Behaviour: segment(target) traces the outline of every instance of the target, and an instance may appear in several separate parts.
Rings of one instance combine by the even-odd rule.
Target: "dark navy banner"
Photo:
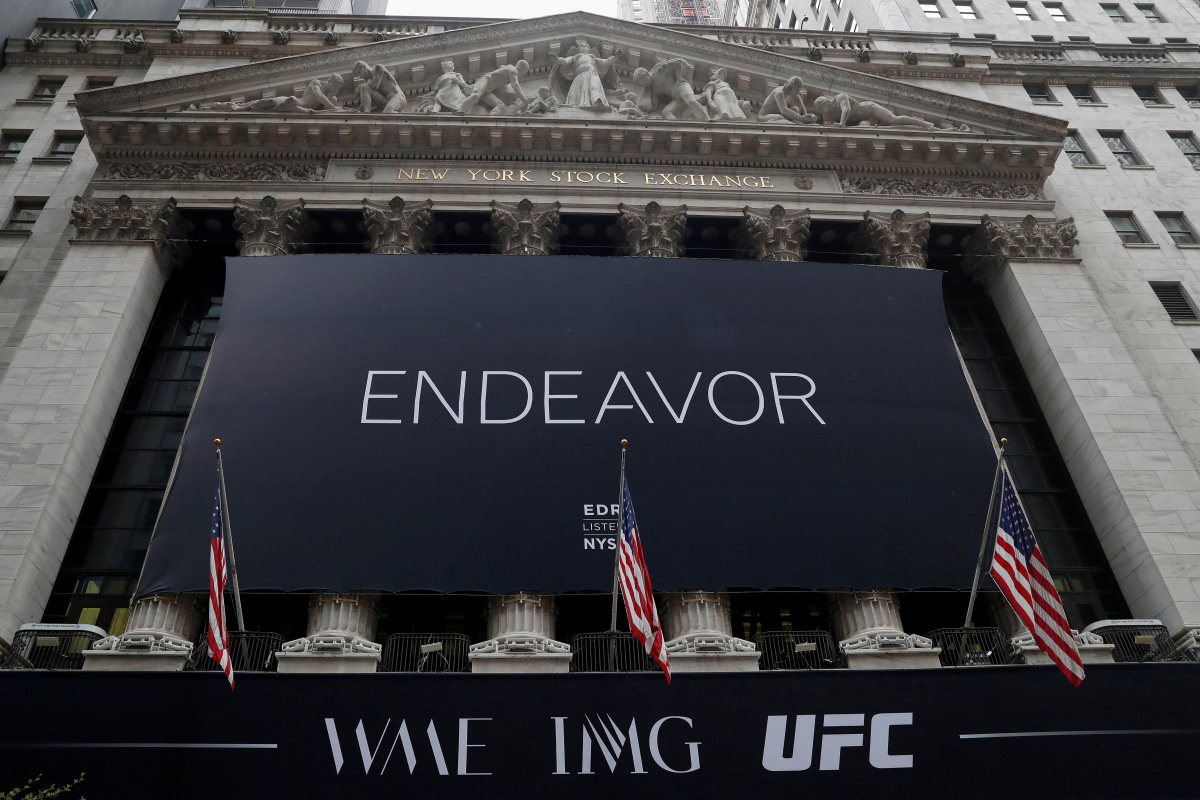
[[[629,479],[655,588],[967,587],[970,583],[994,467],[993,451],[948,332],[938,272],[849,265],[620,258],[321,255],[230,260],[223,316],[138,593],[205,589],[215,461],[212,440],[221,437],[241,588],[296,590],[606,590],[610,589],[621,438],[629,438]]]
[[[282,797],[294,800],[349,798],[627,798],[691,797],[1070,798],[1195,798],[1200,726],[1186,708],[1200,691],[1200,671],[1195,664],[1091,665],[1080,689],[1070,686],[1055,667],[1026,666],[884,671],[831,670],[750,674],[677,674],[669,687],[660,674],[528,676],[508,675],[238,675],[234,692],[220,673],[0,672],[0,703],[7,723],[0,728],[0,792],[42,775],[41,788],[85,776],[70,796],[101,800],[199,800]]]

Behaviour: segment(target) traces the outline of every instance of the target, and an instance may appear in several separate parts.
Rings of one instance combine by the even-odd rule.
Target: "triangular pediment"
[[[77,94],[78,109],[97,155],[188,151],[239,158],[280,149],[322,148],[339,154],[406,149],[455,158],[462,149],[579,151],[817,160],[922,162],[1019,168],[1048,174],[1066,131],[1067,122],[814,61],[680,32],[576,11],[317,52]],[[792,113],[801,110],[786,86],[793,76],[803,81],[803,120],[785,112],[770,118],[782,99]],[[499,71],[517,77],[528,103],[522,102]],[[497,89],[476,90],[493,73]],[[397,84],[406,97],[402,105],[393,101]]]

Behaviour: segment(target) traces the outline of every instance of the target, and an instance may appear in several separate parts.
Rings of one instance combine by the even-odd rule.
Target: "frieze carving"
[[[954,198],[955,197],[1007,200],[1037,199],[1039,195],[1038,187],[1034,184],[993,181],[964,181],[911,178],[894,178],[867,176],[843,176],[841,180],[843,190],[848,193]]]
[[[691,82],[695,66],[681,58],[673,58],[655,64],[650,70],[640,67],[634,71],[634,81],[644,88],[636,106],[641,112],[648,115],[653,114],[666,119],[689,119],[707,122],[709,118],[708,111],[701,105],[694,93]]]
[[[1078,231],[1073,218],[1056,219],[1045,223],[1039,222],[1033,215],[1028,215],[1019,222],[1011,222],[984,215],[978,228],[968,240],[964,268],[967,274],[987,287],[991,285],[1005,261],[1016,258],[1044,260],[1074,259]]]
[[[341,102],[337,95],[343,86],[343,79],[339,73],[333,73],[326,80],[316,79],[309,82],[300,97],[288,95],[263,98],[247,102],[217,102],[201,105],[200,110],[227,111],[253,111],[314,113],[321,111],[341,111]],[[359,88],[360,92],[369,88],[365,82]]]
[[[794,178],[794,184],[798,190],[811,190],[814,186],[814,182],[812,178],[808,176],[798,176]]]
[[[686,230],[687,216],[687,205],[682,205],[664,209],[657,202],[652,201],[641,210],[623,203],[618,205],[621,227],[624,238],[624,250],[627,255],[643,257],[666,258],[677,258],[683,255],[682,240]]]
[[[919,55],[914,51],[904,51],[901,56],[904,63],[911,66],[916,66],[919,62]]]
[[[813,46],[808,48],[807,53],[808,58],[813,61],[821,61],[823,57],[822,50],[819,46]]]
[[[520,79],[526,75],[530,68],[528,62],[523,59],[514,64],[504,65],[485,74],[476,80],[471,90],[460,103],[458,114],[485,114],[490,115],[515,114],[524,108],[530,102],[520,84]]]
[[[235,226],[242,238],[237,241],[239,254],[246,257],[296,254],[304,249],[308,222],[303,199],[281,202],[269,195],[257,202],[234,198]]]
[[[431,219],[432,200],[406,204],[401,197],[395,196],[387,204],[366,199],[362,200],[364,219],[372,239],[372,254],[408,254],[424,252],[427,232]]]
[[[699,101],[708,108],[709,116],[714,120],[744,120],[748,118],[746,112],[750,110],[750,105],[748,101],[740,100],[726,79],[727,71],[724,67],[713,67],[710,71],[710,81],[705,85],[703,94]]]
[[[457,112],[461,110],[462,106],[472,88],[455,69],[454,60],[448,59],[439,63],[443,73],[435,80],[430,111],[434,113],[445,112]]]
[[[864,47],[859,47],[856,51],[857,60],[862,63],[869,63],[871,60],[871,51]]]
[[[272,44],[281,46],[289,44],[291,42],[292,34],[288,31],[276,30],[271,32]]]
[[[752,257],[757,260],[786,261],[803,261],[806,256],[806,244],[810,231],[810,209],[788,211],[781,205],[776,205],[766,212],[744,207],[744,231],[751,247]]]
[[[25,50],[28,52],[37,52],[43,49],[46,41],[45,37],[30,37],[25,40]]]
[[[855,238],[856,242],[866,246],[874,257],[875,262],[881,265],[909,268],[924,268],[926,264],[926,249],[930,226],[930,213],[909,216],[900,208],[888,215],[872,212],[864,212],[864,220]]]
[[[320,163],[294,163],[252,162],[248,163],[162,162],[149,160],[137,162],[117,162],[109,164],[103,178],[110,180],[160,180],[178,182],[207,181],[321,181],[325,179],[326,167]]]
[[[551,68],[550,83],[557,98],[562,105],[598,111],[613,111],[607,96],[607,91],[621,89],[615,64],[617,59],[625,51],[618,49],[611,57],[599,57],[592,52],[590,43],[584,38],[579,38],[564,58],[554,52],[550,53]]]
[[[76,53],[89,53],[93,51],[95,43],[95,39],[92,37],[83,37],[75,40]]]
[[[353,76],[363,81],[357,88],[359,110],[366,114],[375,111],[381,113],[397,113],[403,110],[407,104],[407,99],[396,78],[387,68],[378,63],[373,67],[363,60],[354,63]]]
[[[124,53],[129,54],[137,54],[144,50],[146,45],[144,37],[140,30],[133,30],[128,36],[121,39],[122,48]]]
[[[360,166],[355,169],[354,177],[359,180],[370,180],[374,175],[374,168],[370,166]]]
[[[839,93],[832,96],[820,96],[813,101],[813,109],[820,124],[841,127],[860,126],[913,127],[928,130],[935,128],[934,124],[915,116],[905,115],[898,115],[881,105],[872,101],[860,100],[843,93]]]
[[[958,68],[965,67],[966,65],[966,60],[964,55],[960,53],[954,53],[950,55],[950,60],[951,66]]]
[[[807,91],[800,76],[792,76],[783,84],[773,89],[766,97],[757,114],[757,120],[761,122],[807,124],[817,123],[817,115],[808,113],[804,103]]]
[[[336,32],[330,31],[325,33],[324,40],[325,45],[335,47],[339,45],[341,40],[341,35]]]
[[[238,40],[240,35],[239,32],[231,29],[227,29],[220,32],[220,36],[222,44],[229,45],[235,44]]]
[[[71,211],[72,222],[76,229],[75,241],[164,241],[176,216],[176,201],[173,197],[159,203],[135,204],[128,195],[122,195],[114,201],[104,201],[76,196]]]
[[[560,203],[556,202],[536,204],[528,199],[523,199],[515,205],[492,200],[492,222],[499,252],[506,255],[553,255],[558,249]]]
[[[175,44],[181,44],[185,42],[187,38],[187,31],[177,28],[170,31],[170,41]]]

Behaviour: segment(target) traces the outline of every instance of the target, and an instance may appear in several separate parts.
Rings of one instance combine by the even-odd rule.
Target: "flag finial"
[[[628,440],[626,439],[622,439],[621,442],[622,447],[626,447],[628,444]]]
[[[1003,447],[1007,445],[1007,438],[1001,438],[1000,441],[1001,446]],[[218,442],[219,444],[219,439]]]
[[[218,447],[221,445],[221,441],[219,438],[215,439],[214,440],[214,445]]]

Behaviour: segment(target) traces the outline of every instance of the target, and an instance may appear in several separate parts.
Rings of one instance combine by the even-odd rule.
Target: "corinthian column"
[[[469,654],[472,672],[491,673],[536,672],[569,672],[571,653],[569,645],[555,640],[555,599],[553,595],[519,592],[490,598],[488,613],[488,640],[471,646]]]
[[[321,594],[313,597],[310,604],[306,637],[284,643],[277,655],[279,673],[344,673],[375,672],[381,658],[382,646],[374,641],[378,620],[378,598],[374,595],[349,593],[345,594]]]
[[[768,211],[755,210],[748,206],[743,209],[744,219],[744,230],[752,248],[752,257],[756,260],[787,261],[803,261],[806,256],[806,244],[810,231],[810,210],[787,211],[780,205],[776,205]]]
[[[365,223],[372,238],[372,254],[412,254],[424,252],[426,245],[426,235],[431,219],[432,200],[427,200],[415,203],[407,203],[397,195],[386,204],[363,199],[362,204]]]
[[[849,592],[836,595],[831,604],[832,624],[850,669],[882,669],[940,667],[939,648],[934,648],[931,640],[925,637],[905,633],[900,616],[898,599],[894,593],[884,590],[871,590],[863,592]]]
[[[879,265],[921,269],[926,266],[926,253],[930,224],[930,213],[908,216],[903,210],[897,209],[889,215],[866,211],[856,239],[868,247]]]
[[[237,243],[240,256],[258,256],[288,255],[302,252],[305,248],[309,226],[303,200],[280,202],[268,195],[260,201],[249,201],[235,198],[235,227],[242,236]]]
[[[652,201],[641,211],[625,204],[619,204],[620,222],[625,242],[624,249],[626,255],[642,257],[673,258],[681,257],[683,253],[682,240],[686,229],[687,205],[663,209],[657,202]]]
[[[733,636],[731,624],[728,596],[723,593],[696,591],[667,595],[664,603],[662,619],[666,651],[670,657],[672,672],[722,672],[757,671],[760,655],[754,643]]]
[[[497,201],[492,201],[492,223],[496,238],[496,246],[500,253],[506,255],[553,255],[558,251],[559,231],[559,202],[536,204],[526,198],[514,205]]]

